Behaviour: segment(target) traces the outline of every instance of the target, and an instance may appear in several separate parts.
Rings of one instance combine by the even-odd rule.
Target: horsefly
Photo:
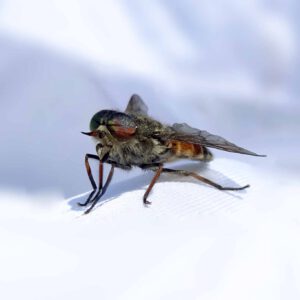
[[[212,160],[213,156],[208,148],[215,148],[226,151],[255,156],[263,156],[238,146],[230,142],[219,136],[211,134],[209,132],[190,127],[185,123],[180,124],[176,123],[171,126],[165,125],[148,116],[148,108],[141,98],[137,95],[133,95],[130,99],[125,112],[120,112],[112,110],[102,110],[96,113],[92,118],[90,122],[90,132],[81,132],[84,134],[92,137],[96,142],[96,154],[86,154],[85,159],[85,165],[89,179],[93,188],[92,192],[84,203],[77,203],[81,206],[90,206],[85,212],[85,214],[90,212],[105,193],[110,183],[114,173],[114,168],[120,168],[126,170],[130,170],[134,166],[154,171],[155,174],[146,191],[143,197],[143,202],[146,206],[152,203],[147,200],[150,192],[158,179],[162,173],[174,173],[183,176],[190,176],[220,190],[242,190],[249,187],[249,185],[238,187],[224,187],[194,172],[165,168],[163,164],[180,159],[188,159],[208,162]],[[92,174],[89,159],[95,159],[99,161],[99,182],[97,186]],[[111,168],[104,185],[103,184],[103,163],[109,164]]]

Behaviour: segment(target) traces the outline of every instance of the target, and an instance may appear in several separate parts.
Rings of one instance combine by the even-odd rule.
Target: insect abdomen
[[[212,154],[205,146],[201,146],[201,145],[183,142],[181,141],[174,140],[170,142],[170,146],[174,155],[180,158],[187,158],[195,160],[209,161],[213,158]]]

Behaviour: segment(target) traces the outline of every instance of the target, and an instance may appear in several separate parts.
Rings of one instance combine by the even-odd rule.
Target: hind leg
[[[246,185],[242,187],[224,187],[219,184],[212,181],[194,172],[187,171],[183,170],[177,170],[165,168],[164,169],[163,167],[162,172],[167,173],[172,173],[183,176],[190,176],[196,179],[214,187],[220,190],[230,190],[234,191],[238,190],[242,190],[246,188],[250,187],[250,185]]]

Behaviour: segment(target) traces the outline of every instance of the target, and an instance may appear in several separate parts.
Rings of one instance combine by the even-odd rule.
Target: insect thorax
[[[141,141],[133,137],[131,140],[122,143],[114,144],[111,148],[109,154],[109,160],[118,164],[126,166],[133,166],[150,165],[160,163],[166,161],[166,157],[171,155],[168,148],[157,140],[149,138]]]

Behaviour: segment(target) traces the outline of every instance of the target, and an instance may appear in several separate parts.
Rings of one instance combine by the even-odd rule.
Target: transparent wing
[[[264,155],[260,155],[236,145],[219,136],[211,134],[211,133],[191,127],[185,123],[181,124],[176,123],[172,127],[174,131],[172,138],[176,140],[183,141],[195,144],[199,144],[205,146],[215,148],[226,151],[238,153],[255,156],[266,156]]]
[[[148,111],[148,107],[147,106],[144,102],[139,95],[133,94],[135,95],[132,95],[128,103],[127,107],[125,111],[127,113],[147,115]]]

